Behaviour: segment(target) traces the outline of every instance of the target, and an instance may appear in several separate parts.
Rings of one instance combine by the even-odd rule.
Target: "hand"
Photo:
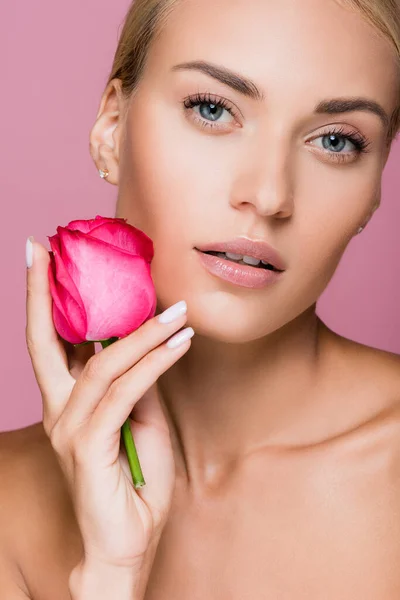
[[[156,384],[158,377],[177,361],[191,346],[190,338],[175,349],[168,348],[164,342],[186,323],[186,313],[167,325],[159,323],[157,317],[148,320],[134,332],[95,354],[94,344],[75,348],[60,338],[54,327],[52,316],[52,302],[48,279],[49,252],[35,240],[33,265],[27,272],[27,313],[26,340],[34,371],[43,398],[43,424],[68,483],[83,541],[85,556],[88,561],[123,567],[135,567],[143,561],[150,546],[159,537],[168,515],[175,483],[175,467],[168,425],[161,405]],[[143,488],[134,489],[126,456],[120,452],[120,428],[130,415],[132,432],[146,483]]]

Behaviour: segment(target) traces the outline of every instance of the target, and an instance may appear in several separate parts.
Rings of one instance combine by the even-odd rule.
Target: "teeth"
[[[230,253],[227,252],[226,255],[226,257],[234,260],[242,260],[243,258],[243,256],[238,254]]]
[[[244,256],[232,253],[227,252],[225,253],[220,253],[220,257],[224,257],[228,258],[232,260],[238,261],[242,260],[245,263],[254,266],[258,265],[260,262],[260,260],[253,257],[244,255]]]
[[[242,261],[253,266],[258,265],[260,262],[260,260],[253,257],[248,256],[244,256]]]
[[[252,266],[259,266],[261,262],[264,265],[268,266],[269,269],[273,270],[272,265],[266,261],[260,260],[253,257],[244,255],[244,256],[232,253],[226,252],[228,253],[208,251],[211,253],[220,258],[229,259],[240,264],[248,264]]]
[[[234,260],[244,260],[242,261],[249,263],[247,264],[255,265],[259,264],[259,260],[252,257],[226,252],[225,254],[227,258]],[[261,260],[262,264],[267,265],[269,265],[268,261]],[[223,257],[224,255],[223,253],[219,253],[222,255],[219,257]]]
[[[260,262],[265,262],[260,260],[253,257],[244,255],[244,256],[232,253],[227,252],[225,253],[219,252],[217,254],[219,258],[226,258],[235,261],[235,262],[239,262],[255,266],[259,265]],[[268,263],[263,263],[266,264],[270,264]]]

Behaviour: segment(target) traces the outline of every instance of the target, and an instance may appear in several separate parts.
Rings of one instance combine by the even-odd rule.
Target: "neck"
[[[214,340],[195,333],[190,349],[158,379],[158,386],[169,424],[178,474],[192,484],[201,488],[215,480],[220,480],[248,457],[270,446],[294,445],[305,439],[308,418],[307,409],[314,407],[321,360],[321,334],[327,330],[315,313],[315,305],[310,309],[282,328],[260,339],[242,344],[231,344]]]

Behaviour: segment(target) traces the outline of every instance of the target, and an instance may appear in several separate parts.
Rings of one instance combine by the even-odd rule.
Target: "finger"
[[[108,390],[111,384],[129,370],[140,360],[184,325],[187,317],[185,313],[174,321],[166,324],[159,323],[157,317],[148,320],[132,333],[100,351],[89,360],[76,383],[64,411],[63,419],[68,420],[72,429],[79,427],[82,423],[86,423]]]
[[[64,345],[66,352],[68,360],[69,368],[71,374],[76,381],[81,374],[85,366],[88,361],[95,353],[95,346],[94,342],[88,342],[82,345],[75,346],[65,341]]]
[[[33,265],[27,269],[26,341],[34,372],[43,397],[44,405],[44,411],[47,415],[60,413],[67,400],[72,378],[68,369],[68,363],[65,349],[55,329],[52,317],[52,299],[49,286],[48,271],[50,260],[49,252],[40,243],[33,241]]]
[[[113,383],[108,389],[92,416],[88,428],[96,438],[108,447],[117,440],[122,426],[129,416],[138,401],[156,382],[160,375],[173,365],[189,348],[192,340],[188,339],[175,349],[168,348],[165,343],[149,353],[133,367]]]
[[[130,420],[132,434],[146,484],[143,488],[136,488],[136,492],[151,510],[156,528],[157,528],[167,515],[174,488],[173,483],[176,474],[173,448],[169,431],[160,432],[158,428],[148,427]],[[121,463],[126,456],[126,452],[120,452],[121,465],[126,475],[128,482],[132,483],[132,476],[130,472],[129,462]]]
[[[144,425],[154,427],[160,430],[163,429],[169,430],[167,419],[162,405],[159,385],[157,381],[154,386],[153,386],[142,395],[132,410],[132,418],[136,423],[140,423]]]

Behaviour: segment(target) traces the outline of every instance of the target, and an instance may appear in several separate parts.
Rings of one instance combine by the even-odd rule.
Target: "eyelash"
[[[238,118],[238,113],[232,105],[228,101],[223,98],[217,98],[208,93],[204,94],[198,93],[193,96],[189,96],[184,99],[183,103],[185,110],[191,110],[197,106],[204,104],[212,104],[218,107],[223,108],[229,112],[234,118]],[[343,126],[337,127],[333,127],[316,138],[323,137],[327,137],[335,135],[348,140],[355,146],[357,155],[365,154],[369,152],[370,142],[363,136],[357,132],[345,133]],[[217,129],[222,130],[221,126],[205,120],[196,116],[194,120],[201,126],[205,128]],[[355,153],[338,153],[325,151],[327,154],[332,155],[332,159],[338,162],[346,161],[346,157]]]
[[[234,118],[238,118],[238,113],[235,109],[226,99],[222,98],[217,98],[213,96],[209,93],[203,94],[197,93],[196,95],[185,98],[183,103],[185,108],[189,110],[199,105],[204,104],[212,104],[218,107],[226,109]],[[202,119],[194,119],[204,126],[214,128],[212,129],[220,128],[220,126],[212,124],[213,123],[205,121]]]

